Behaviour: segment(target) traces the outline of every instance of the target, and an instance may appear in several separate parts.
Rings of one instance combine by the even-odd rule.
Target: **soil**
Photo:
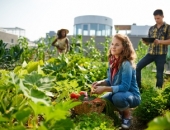
[[[147,128],[147,124],[142,124],[144,123],[139,122],[135,116],[133,116],[132,121],[132,126],[127,130],[145,130]],[[131,112],[132,114],[133,112],[133,108]],[[120,130],[125,130],[121,128],[120,128]]]
[[[133,117],[133,123],[129,130],[145,130],[147,127],[147,125],[139,122],[136,118],[137,117]]]

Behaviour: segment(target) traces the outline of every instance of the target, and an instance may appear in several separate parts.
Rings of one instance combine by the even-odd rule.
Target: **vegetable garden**
[[[38,48],[28,48],[28,43],[25,37],[19,37],[18,44],[6,49],[7,44],[1,40],[0,43],[0,115],[0,129],[3,130],[78,130],[119,130],[119,122],[116,113],[110,113],[108,109],[112,109],[113,105],[107,104],[107,110],[100,114],[94,112],[89,114],[84,114],[78,115],[74,113],[73,108],[81,103],[83,91],[87,92],[85,97],[90,96],[91,86],[92,82],[106,78],[107,60],[107,53],[109,45],[111,39],[106,37],[105,43],[100,43],[103,47],[103,51],[101,52],[96,48],[94,39],[92,38],[87,42],[82,44],[82,36],[72,37],[71,49],[69,54],[56,56],[56,48],[51,47],[52,38],[48,38],[47,40],[42,39],[38,41]],[[160,90],[154,87],[155,81],[155,74],[151,71],[155,64],[152,65],[145,68],[142,72],[142,85],[143,87],[141,91],[142,101],[141,105],[132,111],[134,117],[140,124],[139,126],[135,125],[130,129],[137,130],[143,129],[152,130],[169,130],[170,126],[170,114],[169,110],[170,106],[170,77],[165,76],[164,88]],[[136,51],[138,57],[137,61],[146,54],[147,47],[140,42]],[[80,93],[79,98],[72,94],[74,93]],[[80,46],[76,46],[76,41],[80,40]],[[97,94],[90,97],[93,98],[97,97]],[[74,100],[75,96],[79,100]]]

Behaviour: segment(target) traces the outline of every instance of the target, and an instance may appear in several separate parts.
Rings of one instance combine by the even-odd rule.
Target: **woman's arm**
[[[124,92],[129,90],[132,78],[132,72],[133,70],[131,64],[129,62],[125,62],[124,64],[123,62],[122,68],[121,79],[121,83],[118,85],[113,86],[106,84],[108,85],[104,85],[102,84],[94,87],[94,89],[93,93],[102,94],[100,93],[107,92],[111,92],[115,93],[119,91]],[[106,81],[105,79],[105,83],[107,83]]]
[[[52,46],[55,46],[56,41],[57,43],[57,38],[52,42]]]

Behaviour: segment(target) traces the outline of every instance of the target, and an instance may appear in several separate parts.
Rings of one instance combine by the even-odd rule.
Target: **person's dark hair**
[[[60,31],[57,33],[58,39],[62,38],[62,34],[60,33],[63,31]],[[66,30],[65,32],[65,38],[66,36]]]
[[[155,10],[153,14],[154,16],[158,15],[163,16],[163,11],[160,9],[156,9],[158,10]]]

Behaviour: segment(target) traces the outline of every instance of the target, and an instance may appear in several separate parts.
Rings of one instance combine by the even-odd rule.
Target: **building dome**
[[[83,16],[79,16],[74,18],[74,35],[92,36],[111,36],[112,34],[112,19],[108,17],[104,16],[90,15],[85,15]]]

